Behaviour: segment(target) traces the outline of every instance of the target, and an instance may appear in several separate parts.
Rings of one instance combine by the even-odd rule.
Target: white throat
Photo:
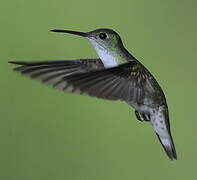
[[[89,39],[88,39],[95,49],[98,55],[103,63],[106,69],[107,68],[118,66],[118,62],[115,56],[113,56],[113,54],[108,51],[93,40]]]

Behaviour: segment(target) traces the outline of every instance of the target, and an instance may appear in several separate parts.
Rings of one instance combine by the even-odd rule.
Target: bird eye
[[[100,39],[105,40],[107,37],[106,33],[100,33],[99,36]]]

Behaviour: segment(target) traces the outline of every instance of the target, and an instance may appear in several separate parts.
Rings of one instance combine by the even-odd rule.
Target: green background
[[[97,1],[89,0],[85,1],[51,0],[17,0],[11,1],[1,0],[0,5],[0,92],[0,179],[5,180],[84,180],[126,180],[135,179],[140,180],[157,179],[162,180],[167,179],[192,180],[197,179],[197,144],[196,93],[197,89],[196,80],[197,75],[196,71],[197,59],[196,49],[197,45],[196,31],[197,32],[196,12],[197,1],[193,0],[184,1],[172,0],[159,1],[155,0],[129,0],[125,1],[103,0]],[[22,76],[12,71],[13,65],[6,63],[10,60],[47,60],[85,58],[98,57],[86,39],[74,36],[49,32],[50,29],[59,28],[87,31],[102,27],[113,28],[120,34],[127,49],[145,65],[155,76],[166,94],[170,111],[171,125],[179,159],[173,162],[168,159],[154,133],[149,123],[141,123],[136,120],[132,109],[126,103],[106,101],[88,97],[64,93]]]

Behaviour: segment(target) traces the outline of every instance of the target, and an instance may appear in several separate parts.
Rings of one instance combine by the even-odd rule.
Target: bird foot
[[[140,122],[146,121],[150,121],[150,115],[144,114],[145,113],[140,113],[136,110],[135,109],[135,113],[137,120],[142,121]]]

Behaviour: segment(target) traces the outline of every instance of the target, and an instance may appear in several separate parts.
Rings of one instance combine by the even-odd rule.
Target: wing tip
[[[22,65],[27,65],[31,63],[20,61],[8,61],[9,64]]]
[[[8,63],[13,64],[18,64],[17,61],[8,61]]]

